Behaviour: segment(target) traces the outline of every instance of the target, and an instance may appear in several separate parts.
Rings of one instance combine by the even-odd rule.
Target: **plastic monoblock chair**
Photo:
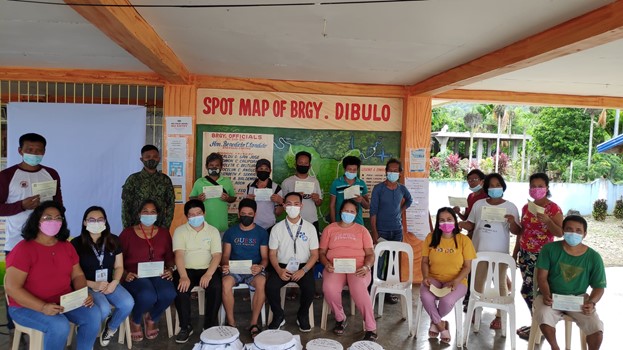
[[[205,313],[205,289],[199,286],[195,286],[191,291],[192,292],[197,292],[198,296],[198,301],[199,315],[204,315]],[[176,309],[175,330],[174,334],[178,334],[180,330],[179,319],[179,315],[177,310]]]
[[[458,347],[462,347],[463,329],[462,305],[465,298],[461,297],[454,305],[453,309],[455,314],[455,320],[456,328],[455,335],[456,343]],[[418,333],[419,331],[423,306],[420,298],[418,296],[417,301],[415,319],[416,323],[415,330],[415,337],[418,338]]]
[[[327,330],[327,324],[328,316],[332,311],[325,299],[323,297],[323,302],[320,328],[323,330]],[[355,301],[351,296],[350,298],[351,317],[352,315],[353,317],[356,313]],[[347,291],[349,290],[347,285],[342,289]]]
[[[281,288],[280,293],[281,306],[285,311],[285,307],[286,293],[287,288],[299,288],[298,284],[294,282],[289,282],[289,283],[285,285]],[[309,314],[309,322],[312,329],[315,325],[314,311],[313,306],[313,301],[310,306],[308,314]],[[271,321],[272,323],[273,314],[269,307],[269,311],[267,323],[270,324]]]
[[[251,307],[253,303],[254,291],[251,290],[247,284],[242,283],[238,285],[233,287],[233,290],[248,289],[249,288]],[[220,325],[224,325],[226,320],[226,313],[223,305],[221,303],[221,306],[219,310],[219,323]],[[266,314],[265,308],[266,309],[265,305],[264,304],[261,311],[260,320],[261,326],[265,326]]]

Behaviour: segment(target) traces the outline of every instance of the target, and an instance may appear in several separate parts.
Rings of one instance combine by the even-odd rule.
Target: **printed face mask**
[[[211,176],[215,176],[219,175],[221,171],[220,168],[209,168],[208,170],[208,174]]]
[[[355,172],[345,172],[345,177],[350,180],[352,180],[356,178],[357,177],[357,173]]]
[[[297,206],[287,206],[285,209],[288,216],[289,217],[293,219],[298,217],[300,213],[301,208]]]
[[[582,242],[583,238],[584,237],[580,234],[573,232],[564,232],[564,239],[567,244],[568,244],[572,247],[574,247],[578,245]]]
[[[270,172],[268,171],[257,171],[257,176],[259,180],[264,181],[268,179],[270,175]]]
[[[193,227],[200,227],[204,222],[204,216],[203,215],[191,217],[188,219],[188,223]]]
[[[310,166],[306,165],[296,165],[296,171],[300,174],[307,174],[309,172]]]
[[[62,225],[62,221],[50,220],[46,221],[44,221],[40,223],[40,230],[46,235],[52,237],[57,235]]]
[[[143,161],[144,166],[147,168],[152,170],[157,168],[159,161],[154,159],[150,159],[150,160]]]
[[[500,198],[502,197],[504,192],[503,189],[504,188],[489,188],[488,190],[488,194],[490,198]]]
[[[23,155],[23,161],[27,164],[31,166],[36,166],[40,164],[43,158],[43,155],[36,155],[25,153]]]
[[[547,194],[548,189],[546,188],[530,188],[529,190],[529,194],[533,199],[538,200],[544,198]]]
[[[346,212],[342,212],[341,215],[341,220],[345,223],[349,224],[353,222],[355,219],[356,215],[352,213]]]
[[[398,181],[399,177],[399,173],[397,172],[388,172],[386,176],[387,176],[387,180],[391,182],[395,182]]]
[[[445,233],[452,233],[455,227],[455,223],[453,222],[442,222],[444,223],[439,223],[439,227],[442,232]]]
[[[140,218],[141,223],[146,226],[151,226],[155,223],[157,219],[157,215],[141,215]]]
[[[87,231],[94,234],[99,234],[105,230],[106,226],[107,225],[103,222],[94,222],[92,223],[88,222],[86,226]]]

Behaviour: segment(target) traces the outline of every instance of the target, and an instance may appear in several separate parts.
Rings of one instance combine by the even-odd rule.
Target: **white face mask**
[[[285,210],[288,216],[289,217],[293,219],[298,217],[300,215],[301,207],[297,206],[286,206]]]
[[[86,228],[88,232],[95,234],[99,234],[105,230],[106,228],[106,224],[103,222],[96,222],[92,223],[87,223]]]

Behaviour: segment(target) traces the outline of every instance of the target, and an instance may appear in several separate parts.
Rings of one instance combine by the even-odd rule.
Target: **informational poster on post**
[[[179,204],[186,202],[186,170],[187,140],[183,137],[169,137],[167,141],[167,172],[173,184],[175,193],[175,202]]]
[[[256,178],[255,167],[257,160],[264,158],[272,162],[273,158],[273,134],[242,133],[203,132],[203,154],[206,158],[210,153],[217,152],[223,156],[224,162],[221,175],[228,177],[232,180],[236,194],[238,198],[236,203],[246,196],[246,186]],[[229,213],[237,213],[237,208],[235,203],[230,206]],[[203,167],[202,177],[207,175],[207,170]]]
[[[192,135],[192,117],[166,117],[166,129],[167,135]]]
[[[385,166],[383,165],[360,165],[360,177],[366,184],[368,188],[368,196],[371,200],[372,191],[375,185],[385,181],[386,177]],[[363,209],[363,217],[369,217],[369,209]]]
[[[418,148],[416,149],[409,149],[409,172],[425,172],[426,168],[426,148]]]
[[[419,240],[424,240],[430,231],[429,218],[428,201],[429,185],[428,178],[414,178],[410,177],[405,179],[405,185],[411,193],[413,200],[412,205],[406,210],[407,228],[408,232],[415,235]]]

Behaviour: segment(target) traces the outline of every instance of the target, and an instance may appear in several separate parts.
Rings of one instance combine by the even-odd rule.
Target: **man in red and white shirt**
[[[22,228],[32,210],[45,200],[53,200],[62,203],[60,176],[54,169],[40,165],[45,152],[46,140],[43,136],[35,133],[23,134],[19,139],[19,146],[18,151],[23,161],[0,172],[0,216],[6,217],[6,239],[4,249],[7,256],[14,246],[22,240],[21,234]],[[40,195],[33,195],[33,184],[45,183],[56,180],[56,193],[50,198],[40,198]]]

